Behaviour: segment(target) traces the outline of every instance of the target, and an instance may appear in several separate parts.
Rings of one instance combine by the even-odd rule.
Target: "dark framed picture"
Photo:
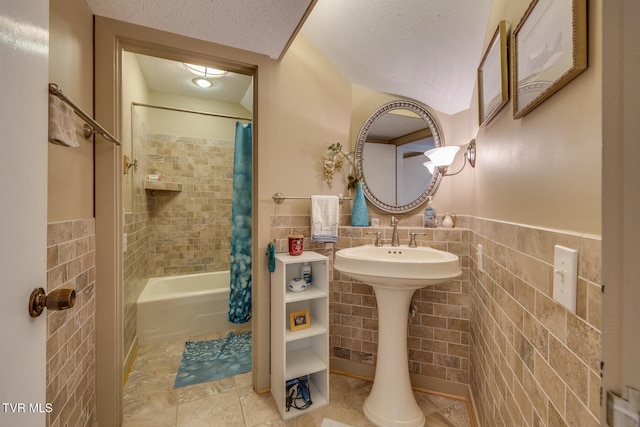
[[[295,331],[311,327],[311,320],[309,310],[303,310],[290,313],[290,327],[291,331]]]
[[[480,126],[488,124],[508,102],[509,98],[509,73],[507,48],[508,44],[508,22],[503,20],[499,24],[485,53],[478,69],[478,91],[479,113],[479,122]]]
[[[512,61],[513,65],[512,88],[514,118],[518,119],[526,115],[567,84],[587,68],[587,0],[556,1],[552,0],[533,0],[514,32],[512,38]]]

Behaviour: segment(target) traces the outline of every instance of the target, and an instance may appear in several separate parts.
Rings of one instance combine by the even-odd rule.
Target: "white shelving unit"
[[[329,400],[329,289],[328,258],[315,252],[307,251],[298,256],[292,256],[288,254],[276,254],[276,269],[271,275],[271,392],[283,419],[291,418],[327,404]],[[293,408],[286,410],[286,381],[300,377],[309,375],[309,382],[312,404],[306,411]],[[288,283],[295,277],[302,277],[302,267],[306,261],[312,266],[312,285],[303,292],[293,292],[288,290]],[[302,310],[309,310],[311,322],[308,328],[291,331],[289,314]]]

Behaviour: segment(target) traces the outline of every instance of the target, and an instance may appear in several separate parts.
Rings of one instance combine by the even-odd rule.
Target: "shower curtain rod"
[[[213,113],[201,111],[184,109],[172,107],[161,106],[143,103],[136,102],[132,102],[132,106],[139,106],[166,110],[180,112],[190,113],[203,115],[224,118],[234,119],[239,120],[252,121],[252,119],[243,117],[227,115],[218,113]]]

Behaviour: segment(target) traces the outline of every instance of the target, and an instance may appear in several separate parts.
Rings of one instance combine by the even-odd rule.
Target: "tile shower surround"
[[[76,292],[75,306],[65,311],[46,311],[42,314],[47,316],[46,367],[46,401],[52,404],[53,411],[47,414],[46,426],[55,427],[71,426],[75,427],[95,425],[96,419],[95,359],[95,219],[48,223],[47,261],[47,293],[60,288],[73,288]]]
[[[161,172],[163,181],[182,183],[182,192],[154,191],[147,198],[150,220],[149,240],[150,259],[150,273],[152,277],[229,270],[229,259],[231,224],[231,214],[234,142],[212,139],[183,137],[155,134],[149,134],[148,171]]]
[[[469,386],[476,406],[478,423],[484,426],[597,426],[599,417],[601,300],[601,238],[472,217],[458,217],[456,229],[426,229],[421,227],[422,215],[398,216],[400,220],[400,244],[407,244],[410,232],[426,232],[427,236],[417,236],[418,243],[460,255],[463,274],[459,279],[420,290],[414,296],[419,311],[415,318],[409,317],[408,343],[410,371],[417,375]],[[375,298],[370,287],[333,271],[330,298],[330,341],[332,357],[365,364],[375,364],[377,342],[377,314]],[[305,250],[315,250],[331,257],[335,250],[375,242],[366,232],[381,231],[387,245],[391,237],[391,227],[349,227],[349,215],[342,215],[339,240],[335,245],[310,242],[309,215],[277,216],[272,222],[278,252],[287,252],[287,234],[303,233]],[[570,313],[552,299],[553,269],[553,248],[555,243],[579,250],[577,314]],[[483,272],[477,270],[477,244],[484,245]],[[383,225],[389,224],[391,215],[377,215]]]
[[[143,117],[134,109],[133,159],[138,160],[138,171],[129,171],[133,185],[133,212],[125,214],[124,230],[128,238],[128,249],[124,256],[124,343],[123,347],[125,371],[131,363],[137,336],[136,325],[137,319],[136,302],[149,277],[166,276],[225,270],[229,270],[229,241],[231,230],[231,210],[233,142],[199,138],[191,138],[149,133]],[[182,184],[183,192],[149,191],[144,189],[143,184],[149,173],[161,172],[163,180]]]
[[[133,138],[131,158],[138,162],[138,170],[130,169],[124,180],[132,185],[132,212],[125,213],[124,220],[124,232],[127,236],[127,249],[123,256],[123,353],[124,372],[127,372],[134,356],[137,343],[137,300],[150,276],[149,247],[150,234],[150,225],[149,192],[144,189],[143,184],[147,177],[149,169],[149,137],[146,123],[140,114],[138,108],[134,108],[132,121],[133,125]]]

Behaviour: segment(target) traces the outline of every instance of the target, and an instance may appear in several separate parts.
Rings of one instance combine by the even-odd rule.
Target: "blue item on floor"
[[[216,380],[251,371],[252,365],[252,347],[251,332],[236,335],[232,331],[225,337],[220,339],[203,341],[187,341],[179,369],[176,378],[174,388],[178,388]]]

